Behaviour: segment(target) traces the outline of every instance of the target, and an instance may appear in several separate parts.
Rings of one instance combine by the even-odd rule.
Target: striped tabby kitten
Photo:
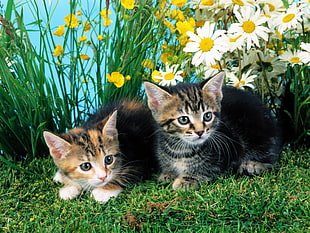
[[[156,122],[154,122],[150,111],[140,103],[132,101],[122,101],[107,106],[93,114],[82,127],[75,128],[64,134],[58,135],[45,131],[44,137],[56,165],[59,169],[54,178],[54,180],[64,184],[59,193],[62,199],[73,199],[80,195],[81,192],[91,190],[95,200],[102,202],[106,202],[112,197],[116,197],[123,189],[128,184],[137,181],[142,177],[146,177],[154,165],[152,158],[154,157],[155,147],[157,143],[156,138]]]
[[[223,71],[207,81],[194,84],[180,84],[170,87],[162,87],[145,81],[145,88],[148,99],[148,104],[156,121],[160,124],[161,131],[159,140],[158,157],[161,173],[158,179],[160,182],[173,181],[173,189],[186,189],[191,186],[199,186],[199,182],[205,182],[225,173],[230,170],[234,170],[242,174],[252,175],[259,174],[266,169],[272,168],[278,159],[278,155],[281,149],[277,128],[268,110],[257,97],[248,92],[232,87],[222,87],[224,76]]]

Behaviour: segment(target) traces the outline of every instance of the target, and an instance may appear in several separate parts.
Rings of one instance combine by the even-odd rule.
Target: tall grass
[[[47,153],[42,136],[42,130],[63,132],[82,123],[89,114],[99,107],[119,98],[143,98],[142,80],[159,77],[167,83],[172,80],[165,80],[165,68],[177,65],[182,72],[184,82],[201,80],[221,70],[225,70],[228,75],[227,83],[235,86],[249,82],[240,80],[242,75],[251,70],[251,74],[257,76],[251,84],[255,87],[250,91],[258,93],[274,113],[284,119],[283,128],[289,129],[287,135],[292,145],[297,148],[302,144],[309,146],[310,131],[309,62],[302,63],[279,59],[283,53],[296,50],[301,51],[300,44],[310,42],[309,32],[306,27],[310,20],[307,14],[300,18],[296,27],[289,28],[279,36],[276,31],[278,25],[271,27],[267,20],[262,26],[270,29],[267,40],[258,37],[259,44],[253,44],[249,49],[243,44],[222,54],[221,60],[216,60],[216,65],[202,64],[197,67],[191,63],[194,52],[188,53],[183,50],[189,42],[188,30],[197,33],[197,29],[202,27],[206,21],[217,24],[214,30],[225,30],[228,36],[230,26],[238,21],[234,12],[241,9],[232,4],[222,7],[216,0],[212,6],[191,5],[189,0],[182,5],[182,1],[157,1],[147,0],[135,1],[134,7],[129,7],[118,0],[103,0],[93,1],[71,0],[65,9],[59,9],[60,0],[50,1],[41,0],[27,1],[18,1],[8,0],[1,17],[0,40],[0,138],[0,155],[2,159],[16,159],[40,157]],[[250,5],[255,9],[274,17],[287,11],[283,8],[295,6],[286,2],[281,11],[274,15],[268,13],[268,4]],[[309,4],[303,4],[299,11],[309,12]],[[62,23],[55,23],[56,11],[62,18]],[[24,15],[30,12],[33,20],[29,22],[29,16],[25,19]],[[235,76],[235,81],[231,82],[231,76]]]
[[[62,35],[54,35],[59,25],[53,24],[54,13],[58,10],[59,1],[53,1],[51,5],[42,0],[30,1],[17,5],[13,0],[9,0],[5,9],[5,15],[1,17],[0,52],[0,88],[1,97],[0,117],[0,153],[7,158],[19,159],[39,157],[47,154],[46,147],[43,142],[42,130],[50,130],[56,132],[63,132],[84,122],[86,117],[96,109],[110,101],[124,97],[129,98],[142,98],[141,88],[143,72],[142,60],[146,58],[150,49],[155,42],[152,33],[154,20],[152,16],[152,2],[147,0],[142,1],[131,10],[125,8],[120,5],[120,1],[96,1],[92,2],[74,0],[67,4],[69,11],[62,14],[64,18],[69,14],[73,14],[78,20],[78,24],[73,27],[70,27],[71,21],[63,23],[65,29]],[[121,88],[117,88],[113,82],[108,82],[107,75],[113,72],[119,72],[123,75],[130,77]],[[26,10],[32,13],[34,21],[25,25],[25,20],[23,15]],[[29,33],[35,34],[39,39],[34,48]],[[58,44],[62,46],[63,52],[56,54],[54,50]],[[102,14],[111,10],[111,16],[106,17]],[[105,24],[107,20],[114,20],[110,25]],[[79,38],[87,36],[85,41]],[[87,58],[81,57],[87,54]]]

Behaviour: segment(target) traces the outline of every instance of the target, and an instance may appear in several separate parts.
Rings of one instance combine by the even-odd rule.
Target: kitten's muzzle
[[[98,177],[98,179],[103,181],[108,177],[104,176],[106,177]]]
[[[205,130],[198,130],[200,131],[195,131],[196,134],[200,137],[203,135],[204,131]]]

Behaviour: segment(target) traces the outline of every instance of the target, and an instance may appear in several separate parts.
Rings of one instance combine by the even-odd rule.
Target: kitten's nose
[[[103,181],[107,178],[105,177],[99,177],[97,178]]]
[[[200,137],[203,135],[204,131],[205,130],[198,130],[200,131],[195,131],[196,134]]]

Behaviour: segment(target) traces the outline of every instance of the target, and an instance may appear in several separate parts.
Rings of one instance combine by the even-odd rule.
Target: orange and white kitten
[[[61,198],[65,200],[76,198],[84,191],[91,191],[94,199],[100,202],[106,202],[112,197],[116,197],[125,188],[127,184],[138,181],[142,178],[147,177],[155,166],[154,160],[155,147],[157,143],[156,130],[156,125],[149,110],[140,103],[133,101],[121,101],[107,106],[93,114],[82,127],[75,128],[64,134],[58,135],[45,131],[44,137],[58,170],[53,180],[63,183],[64,187],[60,189],[59,193]]]

